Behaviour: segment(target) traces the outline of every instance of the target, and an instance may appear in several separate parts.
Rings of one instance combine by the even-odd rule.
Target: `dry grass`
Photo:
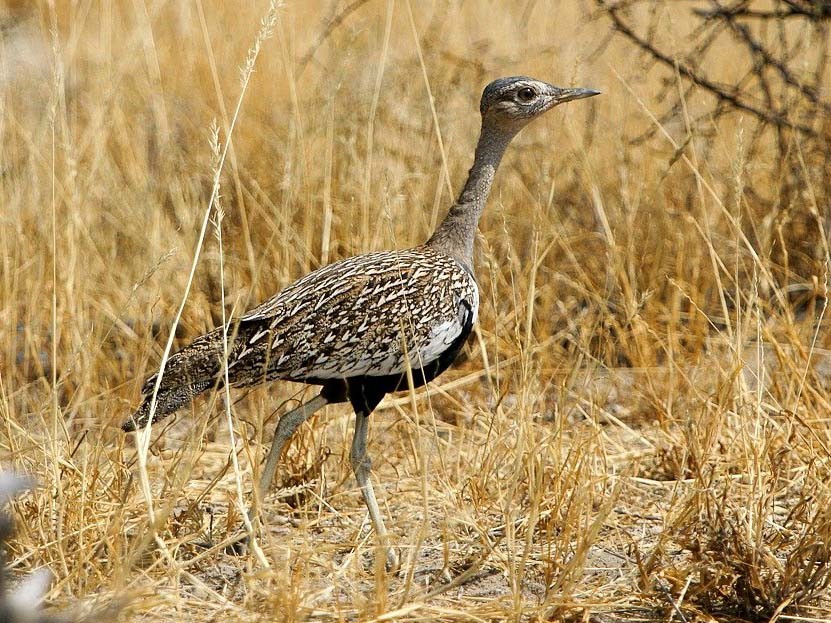
[[[261,49],[243,97],[239,78],[268,2],[186,2],[6,2],[0,41],[0,463],[37,477],[41,488],[18,500],[14,566],[22,574],[46,565],[55,574],[51,602],[128,600],[124,619],[140,621],[347,620],[351,621],[642,620],[825,620],[831,616],[831,454],[827,296],[829,189],[812,144],[792,133],[786,162],[752,120],[735,115],[699,120],[695,92],[670,119],[655,94],[674,80],[610,35],[610,24],[581,3],[365,2],[326,27],[349,3],[288,2]],[[347,462],[352,413],[333,406],[297,433],[265,508],[271,520],[259,553],[230,557],[221,543],[236,531],[275,416],[308,389],[287,384],[205,400],[154,431],[146,454],[116,428],[163,355],[177,310],[190,288],[172,343],[174,348],[321,264],[358,252],[416,244],[427,236],[465,177],[478,127],[477,97],[489,78],[521,72],[563,84],[601,88],[604,96],[562,107],[521,134],[506,157],[481,228],[478,276],[484,297],[480,325],[460,364],[426,391],[388,398],[373,417],[371,447],[379,496],[404,562],[400,575],[388,576],[373,561],[375,542]],[[658,26],[682,47],[689,3],[659,3]],[[215,171],[241,100],[218,187],[224,218],[206,222]],[[720,80],[740,75],[741,63],[725,62]],[[661,128],[645,141],[630,143],[660,119]],[[192,279],[187,276],[200,238],[204,242]]]

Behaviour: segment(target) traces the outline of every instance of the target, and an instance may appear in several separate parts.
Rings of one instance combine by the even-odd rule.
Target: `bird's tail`
[[[152,418],[154,423],[189,403],[192,398],[213,386],[222,371],[223,357],[222,328],[210,332],[196,339],[188,346],[169,357],[156,397]],[[154,374],[145,381],[142,391],[143,401],[136,411],[122,424],[122,430],[129,432],[145,426],[151,418],[151,409],[158,376]]]

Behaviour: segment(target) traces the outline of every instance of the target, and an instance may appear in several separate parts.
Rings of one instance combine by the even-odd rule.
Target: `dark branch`
[[[792,18],[808,19],[817,21],[831,19],[831,3],[821,0],[808,3],[807,7],[796,3],[788,3],[789,8],[785,10],[755,10],[743,6],[708,9],[692,9],[695,14],[706,19],[731,19],[735,17],[748,18],[763,20],[778,20]]]
[[[655,59],[673,71],[677,70],[683,77],[709,92],[720,101],[728,103],[732,108],[745,111],[765,122],[780,128],[786,128],[798,131],[812,137],[816,137],[816,132],[809,126],[791,121],[780,111],[775,109],[765,110],[743,100],[738,96],[735,88],[731,91],[724,85],[714,82],[696,71],[686,64],[677,61],[657,48],[649,41],[638,35],[624,20],[619,13],[619,5],[609,5],[603,0],[596,0],[597,4],[606,10],[616,29]]]
[[[314,43],[298,62],[297,76],[301,75],[317,51],[323,43],[340,25],[347,17],[369,0],[354,0],[351,4],[347,5],[344,9],[329,20],[325,28]]]

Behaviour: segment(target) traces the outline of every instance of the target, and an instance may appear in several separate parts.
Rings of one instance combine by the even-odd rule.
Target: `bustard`
[[[258,487],[261,500],[271,484],[283,448],[299,425],[327,404],[350,401],[357,417],[349,459],[378,537],[386,551],[388,566],[397,566],[397,555],[387,541],[387,534],[370,479],[370,462],[366,448],[369,415],[387,393],[408,388],[407,373],[411,369],[414,387],[424,385],[445,370],[455,359],[478,317],[479,295],[473,269],[473,248],[477,225],[490,191],[496,169],[510,141],[527,124],[558,104],[599,94],[596,90],[558,87],[531,78],[520,76],[496,79],[484,89],[480,104],[482,124],[473,164],[461,194],[427,242],[409,249],[365,254],[338,261],[310,273],[234,321],[227,350],[228,377],[232,386],[243,387],[279,379],[323,386],[318,396],[281,416]],[[179,409],[197,395],[222,382],[224,376],[223,333],[221,327],[199,337],[188,346],[169,357],[157,391],[157,374],[144,382],[142,404],[121,428],[131,432]]]

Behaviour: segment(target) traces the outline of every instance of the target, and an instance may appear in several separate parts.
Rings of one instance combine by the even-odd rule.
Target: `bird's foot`
[[[244,556],[249,552],[250,546],[250,535],[246,533],[240,533],[237,538],[225,546],[224,551],[226,554],[234,556]]]
[[[387,573],[392,574],[398,571],[400,567],[400,558],[395,548],[388,546],[385,548],[386,552],[386,556],[385,569]]]
[[[378,545],[378,547],[366,550],[360,553],[361,564],[364,570],[371,573],[379,569],[375,566],[379,563],[379,558],[383,553],[384,567],[386,574],[393,575],[398,573],[401,569],[400,558],[395,548]]]

